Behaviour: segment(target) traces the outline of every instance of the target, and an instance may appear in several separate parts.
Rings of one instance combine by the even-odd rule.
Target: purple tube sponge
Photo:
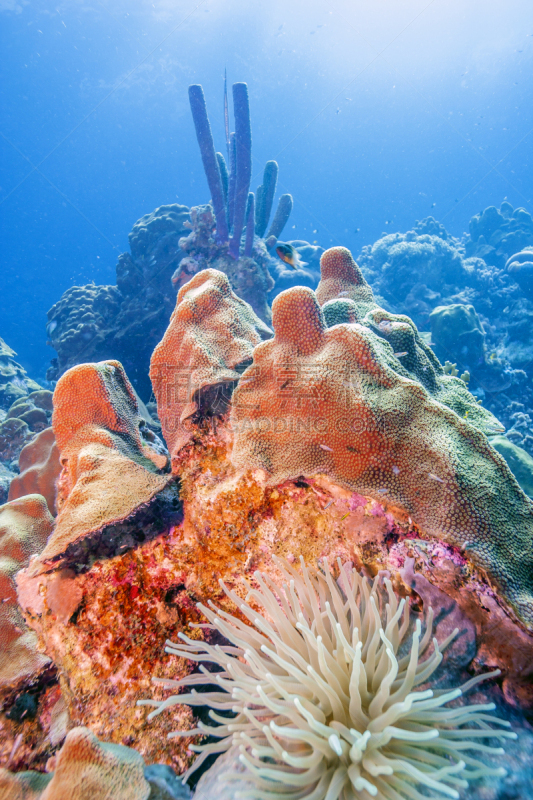
[[[246,257],[251,257],[254,238],[255,202],[254,193],[250,192],[248,196],[248,202],[246,224],[246,235],[243,255]]]
[[[240,242],[244,226],[247,201],[250,184],[252,164],[251,153],[251,126],[247,83],[234,83],[233,88],[233,99],[235,123],[236,166],[235,175],[235,200],[233,222],[233,235],[230,241],[229,252],[236,260],[239,256]]]
[[[278,239],[289,218],[293,204],[293,200],[291,194],[285,194],[280,197],[275,215],[269,230],[267,238],[274,237]]]
[[[207,178],[217,225],[217,236],[220,242],[226,242],[229,237],[222,181],[218,162],[215,151],[213,138],[207,113],[206,105],[202,87],[198,85],[190,85],[189,90],[189,100],[205,173]]]
[[[216,152],[216,156],[220,172],[221,179],[224,199],[224,203],[227,209],[228,197],[228,183],[229,179],[227,166],[225,160],[223,156],[220,152]]]
[[[228,212],[227,216],[229,229],[232,230],[234,218],[235,196],[236,161],[235,144],[235,133],[231,133],[229,141],[229,175],[228,198]]]
[[[262,185],[257,190],[255,233],[260,237],[264,237],[267,227],[272,208],[273,200],[276,188],[278,175],[278,165],[276,161],[268,161],[265,166]]]

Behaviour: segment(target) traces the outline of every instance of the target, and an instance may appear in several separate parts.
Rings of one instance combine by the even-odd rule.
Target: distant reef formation
[[[431,217],[416,223],[411,231],[384,235],[372,245],[364,247],[358,260],[365,275],[386,308],[409,315],[433,346],[440,360],[467,377],[470,389],[504,424],[509,440],[533,454],[533,284],[529,288],[533,267],[533,220],[527,210],[503,202],[499,210],[492,206],[470,219],[469,234],[460,240],[450,235],[441,223]]]

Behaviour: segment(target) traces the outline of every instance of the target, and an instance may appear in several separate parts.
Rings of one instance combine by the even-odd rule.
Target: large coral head
[[[280,293],[273,302],[272,309],[272,323],[276,336],[276,341],[280,344],[288,344],[292,346],[302,355],[309,354],[318,349],[324,338],[325,324],[323,316],[315,295],[311,289],[304,287],[295,287]]]
[[[323,253],[320,260],[321,276],[324,279],[334,277],[354,284],[361,283],[361,272],[352,255],[349,249],[339,246],[330,248]]]
[[[316,291],[317,299],[321,306],[334,298],[343,297],[349,298],[368,307],[375,306],[372,290],[363,275],[361,270],[353,258],[351,253],[346,247],[333,247],[323,253],[320,260],[321,280]]]
[[[210,754],[236,749],[257,789],[239,794],[242,798],[272,800],[283,797],[293,800],[367,800],[371,797],[392,800],[429,797],[459,798],[456,787],[468,787],[468,778],[504,774],[503,770],[485,765],[475,756],[479,753],[491,756],[504,751],[479,743],[483,739],[515,738],[515,734],[486,724],[508,727],[508,723],[486,714],[494,705],[444,707],[489,675],[475,677],[462,687],[449,691],[417,688],[428,681],[442,661],[442,652],[459,631],[455,630],[440,646],[432,634],[432,609],[428,614],[424,633],[419,619],[411,626],[407,601],[398,599],[389,580],[369,582],[348,565],[339,565],[339,578],[336,582],[325,560],[317,570],[307,568],[303,562],[301,575],[286,562],[274,559],[282,578],[280,584],[258,571],[254,576],[257,588],[250,588],[245,603],[236,593],[222,586],[241,611],[239,619],[214,607],[199,606],[211,624],[232,646],[214,646],[179,635],[184,644],[167,643],[167,652],[196,661],[211,661],[223,669],[214,676],[221,691],[175,695],[165,701],[139,701],[156,707],[149,717],[177,704],[211,705],[211,718],[221,726],[214,728],[200,722],[194,731],[177,732],[173,735],[209,734],[220,741],[191,748],[201,753],[191,772]],[[206,668],[203,675],[191,675],[179,681],[154,681],[177,689],[205,683]],[[237,715],[230,721],[216,712],[230,709]],[[399,652],[410,636],[411,642],[404,656]],[[433,642],[432,653],[422,658]]]
[[[53,398],[54,409],[53,418],[53,427],[58,447],[60,451],[74,435],[85,425],[94,425],[119,434],[128,435],[140,443],[137,429],[138,413],[137,403],[133,389],[120,362],[112,360],[95,363],[81,364],[70,369],[60,378],[56,385]]]

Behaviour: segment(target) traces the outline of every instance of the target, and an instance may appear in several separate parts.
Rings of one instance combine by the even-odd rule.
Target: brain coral
[[[112,553],[137,536],[144,540],[154,526],[164,525],[161,515],[180,512],[177,488],[168,474],[161,474],[167,459],[144,444],[139,431],[141,420],[133,390],[120,363],[114,360],[95,364],[86,364],[72,368],[58,381],[54,394],[53,426],[62,468],[58,483],[58,515],[54,532],[41,556],[40,565],[62,558],[80,558],[82,552],[93,551]]]
[[[399,360],[383,337],[366,325],[345,322],[328,329],[313,291],[295,288],[278,295],[273,304],[274,339],[256,346],[253,364],[245,371],[233,396],[231,418],[234,431],[233,463],[241,470],[263,469],[272,485],[300,475],[327,474],[343,486],[407,511],[427,534],[465,550],[526,624],[533,625],[533,504],[523,493],[501,456],[492,448],[482,432],[435,397],[397,365]]]
[[[178,293],[176,307],[164,337],[153,353],[150,370],[150,375],[158,405],[158,412],[166,441],[173,457],[191,437],[193,432],[191,421],[225,412],[232,387],[239,378],[244,367],[251,362],[253,349],[261,340],[271,336],[272,332],[256,315],[251,308],[232,291],[226,274],[210,268],[195,275]]]
[[[214,728],[201,722],[192,733],[212,735],[218,742],[191,746],[201,755],[189,772],[194,771],[208,755],[236,747],[256,787],[237,795],[252,800],[274,800],[279,797],[319,800],[349,800],[360,796],[395,800],[433,796],[460,797],[456,787],[467,788],[469,779],[505,774],[503,769],[485,765],[477,756],[502,754],[504,750],[481,743],[480,739],[516,738],[516,734],[489,725],[509,727],[509,723],[486,714],[494,705],[461,705],[443,708],[481,681],[499,672],[476,676],[460,688],[449,690],[421,689],[442,662],[442,652],[458,633],[457,629],[441,644],[433,637],[433,652],[422,660],[431,641],[433,610],[429,608],[424,635],[418,619],[412,631],[411,645],[403,657],[398,654],[410,628],[409,605],[404,598],[399,603],[388,578],[382,588],[379,576],[371,583],[339,560],[340,578],[336,583],[325,560],[317,571],[306,568],[302,558],[302,576],[286,562],[277,561],[283,583],[278,583],[259,571],[253,575],[260,589],[249,590],[246,601],[222,585],[249,624],[211,604],[211,608],[198,604],[214,629],[229,641],[230,646],[214,646],[179,634],[184,644],[167,643],[167,652],[199,662],[212,662],[222,669],[214,676],[220,691],[171,695],[166,701],[142,700],[139,704],[156,706],[150,718],[178,704],[207,705],[218,711],[231,709],[237,716],[230,720],[211,710],[210,717],[220,725]],[[194,687],[206,681],[207,668],[200,666],[200,673],[175,681],[156,678],[156,683],[172,688]],[[191,731],[178,731],[170,736],[190,735]]]
[[[30,555],[40,552],[44,546],[53,526],[53,520],[49,512],[44,498],[39,495],[31,494],[11,502],[0,507],[0,693],[12,687],[25,678],[33,678],[50,660],[37,651],[37,637],[34,632],[28,630],[18,606],[14,578],[17,572],[26,566]]]

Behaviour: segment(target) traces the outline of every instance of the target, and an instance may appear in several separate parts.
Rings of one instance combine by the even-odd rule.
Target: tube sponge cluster
[[[211,200],[216,220],[218,243],[228,243],[228,252],[236,260],[241,253],[241,239],[245,230],[244,256],[250,257],[255,234],[260,237],[264,236],[270,215],[277,182],[278,166],[275,161],[268,161],[264,171],[263,183],[258,189],[257,204],[253,193],[249,192],[252,169],[252,141],[248,89],[246,83],[235,83],[232,88],[235,120],[235,132],[230,135],[229,146],[229,171],[222,153],[216,152],[203,91],[201,85],[190,85],[189,90],[189,100],[204,169],[211,194]],[[280,199],[268,236],[272,248],[288,220],[292,207],[292,195],[284,194]]]
[[[411,625],[408,602],[398,599],[388,579],[369,581],[349,566],[338,563],[340,574],[336,582],[325,559],[315,571],[302,564],[302,575],[286,562],[274,559],[283,579],[281,585],[259,571],[254,576],[258,588],[250,588],[244,603],[236,593],[221,585],[247,622],[217,608],[198,605],[211,624],[203,626],[220,632],[232,646],[214,646],[179,635],[182,643],[167,642],[166,652],[200,662],[212,662],[223,669],[214,675],[201,666],[201,672],[178,681],[153,679],[167,688],[191,687],[191,692],[172,696],[164,701],[142,700],[139,704],[156,706],[149,719],[176,704],[211,705],[210,717],[221,725],[215,728],[200,722],[193,731],[176,732],[170,736],[209,735],[220,741],[191,746],[200,755],[183,780],[209,755],[235,748],[256,788],[238,795],[252,800],[367,800],[372,797],[384,800],[423,800],[428,797],[459,798],[458,788],[467,788],[469,779],[506,774],[503,769],[485,766],[478,756],[503,754],[503,750],[482,742],[486,739],[516,738],[508,723],[487,713],[494,709],[494,704],[448,706],[481,681],[496,675],[498,671],[476,677],[454,690],[423,689],[443,659],[442,652],[457,634],[457,629],[440,645],[432,635],[433,609],[428,610],[424,634],[419,620]],[[206,683],[206,674],[210,684],[216,680],[220,690],[199,694],[193,687]],[[230,720],[216,712],[230,710],[237,715]]]

